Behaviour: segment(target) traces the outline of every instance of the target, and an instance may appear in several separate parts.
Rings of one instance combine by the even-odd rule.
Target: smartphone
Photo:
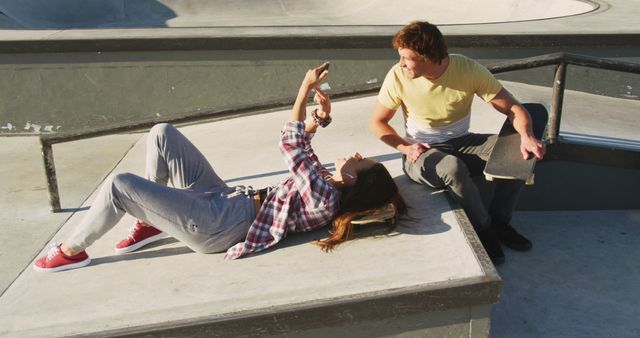
[[[319,74],[322,74],[324,71],[329,69],[330,63],[327,63],[326,66],[325,65],[322,69],[321,67]]]
[[[326,92],[327,91],[331,89],[331,88],[328,83],[324,82],[320,84],[319,89]],[[320,69],[319,75],[323,73],[325,71],[329,69],[330,63],[327,63],[325,66]]]
[[[331,88],[329,84],[325,82],[323,83],[319,86],[319,89],[323,91],[323,92],[327,92],[332,89]]]

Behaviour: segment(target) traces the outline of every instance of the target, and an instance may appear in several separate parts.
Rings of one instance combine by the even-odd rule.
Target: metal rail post
[[[52,145],[44,140],[42,137],[40,140],[42,151],[44,167],[47,181],[47,186],[49,194],[49,200],[50,210],[53,212],[59,212],[61,208],[58,187],[53,154]]]
[[[548,124],[546,139],[549,144],[553,144],[557,142],[560,128],[560,124],[562,113],[563,101],[566,77],[567,63],[563,60],[556,67],[553,86],[553,92],[550,116]]]

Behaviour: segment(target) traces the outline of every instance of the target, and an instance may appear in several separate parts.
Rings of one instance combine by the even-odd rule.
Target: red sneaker
[[[62,252],[60,248],[61,244],[53,244],[46,256],[42,256],[35,261],[33,267],[36,271],[43,272],[56,272],[78,268],[83,267],[89,264],[91,260],[84,250],[76,255],[68,256]]]
[[[122,254],[134,251],[146,245],[164,238],[167,236],[164,233],[152,226],[144,226],[139,219],[130,230],[128,236],[117,244],[115,248],[116,254]]]

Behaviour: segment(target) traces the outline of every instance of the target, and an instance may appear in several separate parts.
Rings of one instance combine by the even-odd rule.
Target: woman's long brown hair
[[[394,219],[390,224],[395,225],[395,218],[407,212],[407,206],[403,199],[395,182],[385,167],[380,163],[376,163],[372,168],[358,173],[358,177],[355,185],[343,192],[340,207],[338,212],[332,223],[331,237],[316,242],[322,249],[327,252],[332,250],[335,246],[351,238],[354,226],[351,221],[365,216],[374,215],[381,212],[380,209],[391,203],[396,211]]]

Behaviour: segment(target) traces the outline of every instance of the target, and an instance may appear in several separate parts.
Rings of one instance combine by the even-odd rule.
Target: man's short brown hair
[[[425,21],[415,21],[403,27],[394,37],[393,42],[393,49],[406,48],[411,50],[435,63],[440,64],[448,55],[448,51],[446,43],[442,34],[436,26]]]

